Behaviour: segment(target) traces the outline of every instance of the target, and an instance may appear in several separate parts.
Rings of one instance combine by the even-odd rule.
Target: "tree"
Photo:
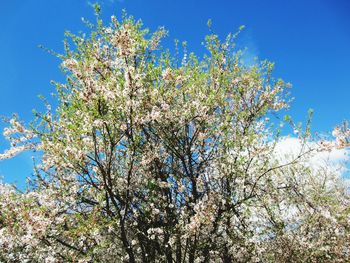
[[[35,177],[24,194],[10,186],[2,183],[0,190],[0,260],[7,262],[266,262],[344,261],[349,259],[349,199],[335,171],[326,166],[312,168],[308,162],[317,152],[346,146],[344,139],[336,144],[327,140],[320,145],[310,142],[310,128],[299,134],[300,150],[296,155],[281,156],[276,149],[280,139],[278,130],[267,117],[287,107],[286,93],[287,83],[272,77],[273,64],[265,61],[249,67],[242,62],[242,53],[234,48],[235,35],[229,35],[222,43],[214,33],[206,37],[207,55],[201,59],[183,49],[183,56],[172,56],[170,51],[162,51],[159,44],[166,31],[162,28],[152,34],[130,16],[124,15],[122,22],[113,17],[106,27],[97,15],[97,25],[88,24],[92,30],[90,37],[68,34],[64,55],[58,55],[62,60],[62,68],[68,77],[65,84],[56,83],[58,106],[54,112],[48,104],[46,113],[36,113],[36,120],[29,129],[15,115],[4,133],[11,142],[12,148],[0,156],[3,160],[25,150],[37,150],[42,152],[42,158],[35,168]],[[337,136],[344,133],[337,129]]]

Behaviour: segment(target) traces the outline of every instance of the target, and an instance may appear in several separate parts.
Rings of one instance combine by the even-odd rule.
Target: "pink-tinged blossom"
[[[250,68],[245,66],[230,37],[222,43],[216,35],[206,37],[207,58],[202,60],[193,54],[185,55],[179,66],[168,53],[158,53],[160,39],[167,33],[162,29],[152,34],[142,28],[142,24],[126,16],[122,22],[113,17],[109,26],[99,23],[91,37],[72,36],[76,47],[61,56],[68,83],[57,84],[59,101],[57,109],[38,114],[38,121],[29,129],[15,116],[4,131],[4,135],[10,142],[11,148],[0,155],[0,159],[10,158],[26,150],[41,150],[42,158],[36,162],[35,176],[25,192],[20,192],[10,185],[0,184],[0,261],[9,262],[255,262],[349,262],[350,199],[341,177],[344,167],[331,159],[348,150],[350,132],[344,125],[333,130],[334,140],[313,141],[309,133],[295,127],[299,138],[281,138],[269,118],[288,106],[286,92],[289,85],[271,76],[272,63],[260,62]]]

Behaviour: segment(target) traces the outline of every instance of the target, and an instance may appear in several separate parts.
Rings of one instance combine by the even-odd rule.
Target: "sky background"
[[[305,121],[309,107],[314,109],[313,130],[324,133],[330,131],[338,124],[346,119],[350,120],[349,102],[350,94],[350,1],[342,0],[296,0],[292,1],[272,0],[218,0],[214,1],[200,0],[149,0],[107,0],[98,2],[102,4],[102,18],[107,21],[113,13],[119,18],[123,9],[136,18],[141,18],[146,26],[153,30],[162,25],[169,31],[169,35],[163,43],[163,47],[172,47],[174,38],[188,41],[188,50],[201,55],[204,51],[201,43],[208,32],[206,24],[208,19],[212,19],[214,31],[223,38],[230,32],[236,32],[240,25],[246,25],[245,29],[238,39],[238,45],[242,48],[247,47],[251,56],[257,56],[261,59],[267,59],[276,63],[274,76],[282,78],[293,85],[291,94],[294,99],[289,113],[295,121]],[[58,67],[60,62],[57,58],[40,49],[37,45],[43,45],[58,52],[62,52],[64,35],[66,30],[76,33],[87,30],[81,20],[82,16],[93,21],[93,11],[91,5],[95,1],[77,0],[0,0],[0,115],[9,116],[13,113],[18,113],[23,120],[28,121],[32,119],[32,109],[43,109],[42,103],[38,98],[39,94],[50,97],[50,93],[54,92],[54,87],[50,85],[50,80],[65,81]],[[0,175],[5,182],[14,183],[23,188],[26,177],[31,175],[32,171],[31,153],[24,153],[13,159],[0,162]],[[0,141],[0,153],[9,147],[8,143],[1,136]],[[1,130],[5,126],[0,124]]]

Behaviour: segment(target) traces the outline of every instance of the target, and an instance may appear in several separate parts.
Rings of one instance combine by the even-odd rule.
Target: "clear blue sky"
[[[210,17],[213,21],[213,28],[222,38],[229,32],[235,32],[241,24],[247,27],[239,39],[239,46],[247,46],[253,55],[276,62],[275,75],[293,84],[292,97],[295,97],[290,114],[296,121],[304,121],[308,108],[313,108],[315,112],[313,131],[329,132],[335,125],[346,119],[350,119],[349,105],[350,97],[350,0],[296,0],[292,1],[270,0],[218,0],[214,1],[200,0],[152,0],[106,0],[101,2],[103,9],[103,17],[107,20],[113,13],[119,17],[123,8],[137,18],[141,18],[146,26],[155,29],[159,26],[164,26],[171,32],[163,46],[171,46],[174,38],[188,41],[188,49],[200,54],[203,50],[201,43],[207,31],[206,22]],[[54,91],[53,87],[49,84],[50,80],[64,80],[58,68],[59,60],[36,47],[40,44],[57,51],[62,51],[62,43],[64,31],[69,30],[76,33],[85,29],[80,17],[92,18],[93,14],[90,1],[83,0],[2,0],[0,4],[0,22],[1,26],[0,37],[0,115],[10,116],[13,112],[17,113],[25,120],[31,120],[32,109],[42,109],[42,104],[36,95],[41,94],[47,96]],[[0,162],[0,175],[8,182],[17,182],[20,187],[24,186],[25,177],[31,174],[32,162],[29,154],[23,154],[12,160]],[[0,152],[9,146],[1,137],[0,142]]]

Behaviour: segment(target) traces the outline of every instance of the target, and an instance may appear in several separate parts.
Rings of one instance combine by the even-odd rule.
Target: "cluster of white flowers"
[[[30,130],[25,128],[18,120],[17,116],[12,117],[9,121],[10,126],[5,128],[3,134],[8,141],[10,142],[11,146],[11,148],[0,154],[0,160],[8,159],[13,157],[20,153],[30,149],[34,149],[36,148],[36,144],[32,141],[35,136],[34,132]]]
[[[268,116],[287,106],[284,90],[288,85],[271,77],[271,63],[263,62],[251,67],[243,65],[230,37],[222,44],[216,35],[207,36],[206,43],[210,55],[202,61],[185,51],[180,65],[167,53],[154,52],[161,38],[165,34],[163,29],[151,35],[129,16],[120,22],[113,16],[111,24],[105,27],[100,23],[91,38],[72,36],[77,48],[68,52],[62,63],[67,75],[67,84],[59,85],[59,105],[54,113],[42,114],[37,125],[27,130],[15,116],[4,133],[13,146],[0,156],[3,160],[28,149],[40,149],[43,153],[42,160],[38,162],[30,190],[22,194],[8,185],[0,184],[0,261],[9,262],[285,262],[349,261],[350,223],[349,198],[340,179],[342,166],[320,161],[327,154],[340,155],[348,145],[349,130],[344,127],[336,128],[333,133],[336,139],[319,145],[298,129],[298,138],[279,138]],[[292,151],[284,151],[291,145],[295,145]]]

